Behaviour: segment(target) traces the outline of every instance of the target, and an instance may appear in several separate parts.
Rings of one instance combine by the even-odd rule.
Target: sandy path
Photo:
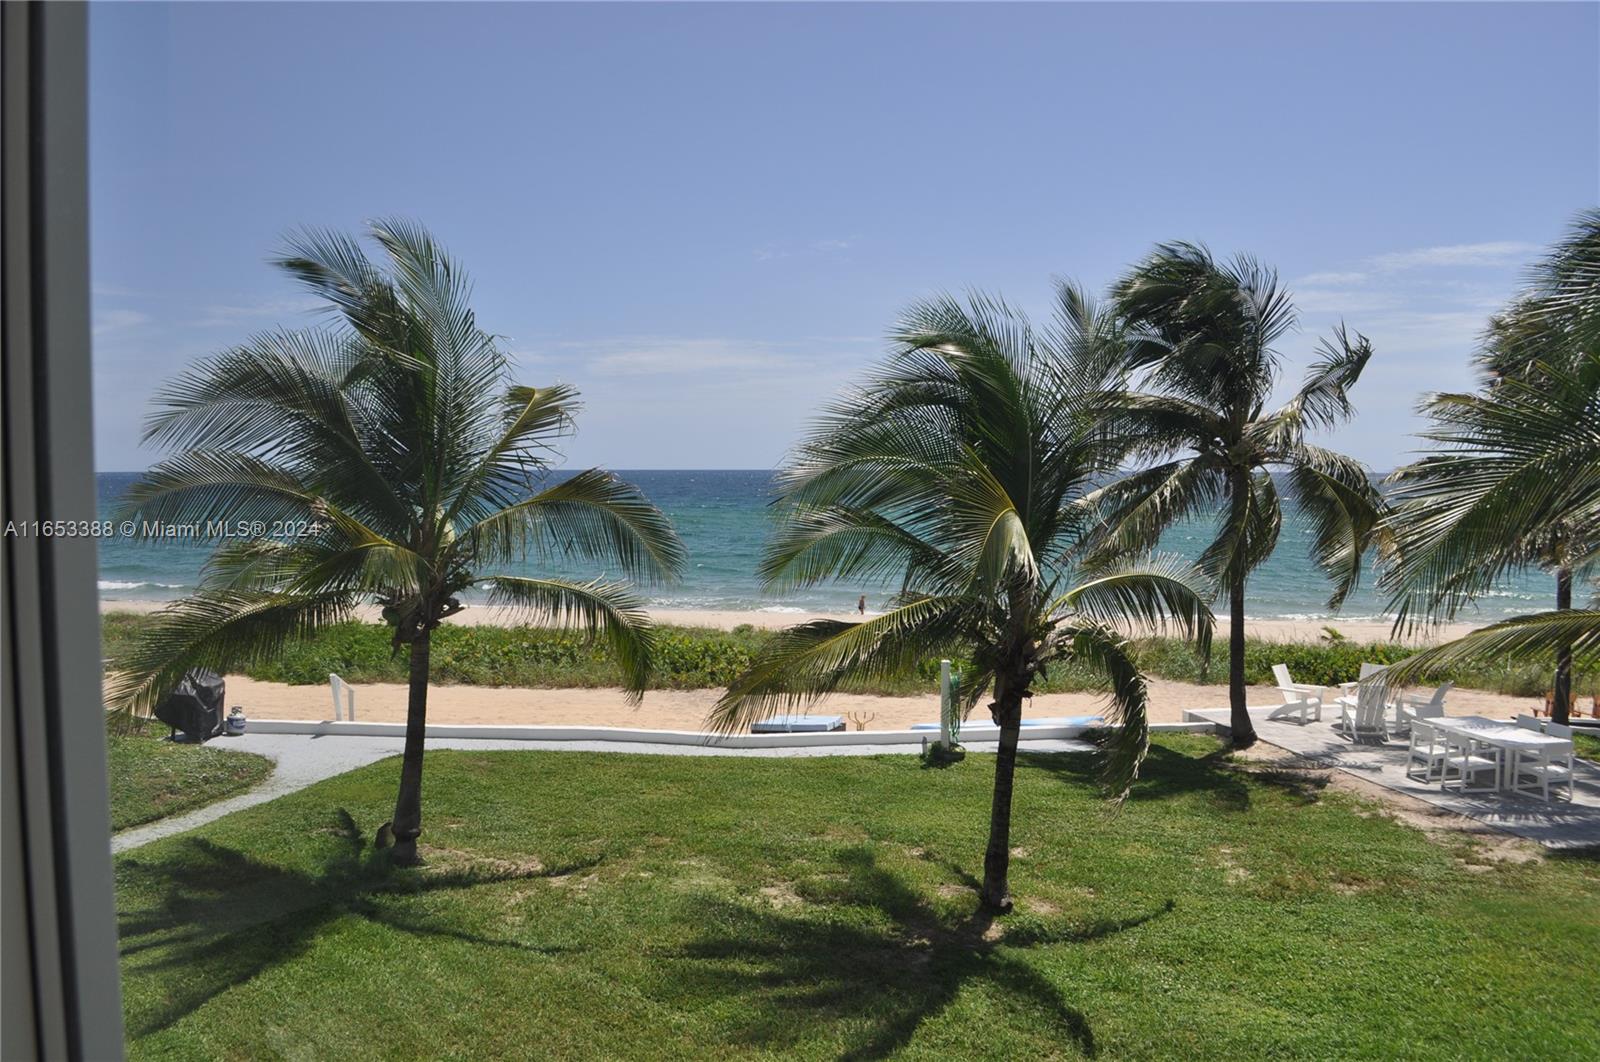
[[[632,707],[618,689],[534,689],[436,685],[430,692],[428,718],[435,723],[516,724],[571,724],[699,731],[720,690],[662,690],[647,692],[641,705]],[[291,686],[230,675],[227,679],[227,705],[241,705],[250,717],[318,720],[332,718],[331,695],[328,686]],[[813,711],[830,714],[871,713],[868,729],[900,729],[937,719],[937,696],[897,697],[841,693],[829,699]],[[1149,679],[1152,722],[1180,722],[1183,710],[1226,706],[1227,687]],[[405,720],[407,692],[402,684],[377,683],[357,685],[357,720],[399,722]],[[1532,709],[1535,701],[1479,691],[1461,690],[1450,694],[1447,710],[1452,714],[1511,714]],[[1097,714],[1105,701],[1099,694],[1062,693],[1035,696],[1025,712],[1029,718]],[[1257,706],[1281,701],[1271,688],[1250,688],[1249,703]],[[982,705],[972,718],[987,719]]]
[[[658,623],[727,629],[746,624],[765,629],[776,629],[819,618],[854,620],[860,618],[854,613],[830,613],[652,609],[650,615]],[[1348,639],[1359,642],[1392,640],[1390,625],[1384,621],[1361,620],[1299,621],[1276,619],[1251,619],[1246,621],[1249,636],[1275,641],[1313,641],[1321,638],[1324,626],[1333,626]],[[466,624],[519,625],[518,616],[500,610],[474,606],[446,622]],[[101,612],[120,611],[146,613],[158,610],[169,602],[147,601],[101,600]],[[1434,629],[1419,637],[1407,639],[1422,644],[1458,637],[1474,629],[1475,624],[1453,624]],[[379,622],[376,608],[367,606],[357,611],[362,618],[370,622]],[[1220,618],[1216,635],[1220,642],[1226,639],[1225,618]]]

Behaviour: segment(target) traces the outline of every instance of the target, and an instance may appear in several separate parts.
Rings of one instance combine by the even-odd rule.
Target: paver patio
[[[1308,724],[1267,720],[1271,708],[1250,709],[1259,739],[1317,763],[1344,771],[1372,783],[1554,849],[1600,847],[1600,768],[1576,759],[1576,781],[1571,802],[1563,796],[1547,802],[1540,798],[1506,793],[1462,794],[1442,791],[1438,783],[1422,781],[1406,776],[1407,744],[1402,738],[1383,745],[1355,744],[1340,736],[1326,719]],[[1228,709],[1188,710],[1186,719],[1228,725]]]

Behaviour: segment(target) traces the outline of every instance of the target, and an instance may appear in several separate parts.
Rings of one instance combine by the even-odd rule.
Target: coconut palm
[[[1300,390],[1282,407],[1267,407],[1280,369],[1275,344],[1295,326],[1295,310],[1273,271],[1246,257],[1218,263],[1204,247],[1180,243],[1163,245],[1113,287],[1113,301],[1126,332],[1127,362],[1143,386],[1124,395],[1119,413],[1121,429],[1136,441],[1130,452],[1137,469],[1095,494],[1106,521],[1097,553],[1108,556],[1152,549],[1165,529],[1185,519],[1217,513],[1217,534],[1199,559],[1200,568],[1227,596],[1230,622],[1229,672],[1232,742],[1242,748],[1257,740],[1245,703],[1244,644],[1245,589],[1249,575],[1275,549],[1283,519],[1277,473],[1285,475],[1287,489],[1311,523],[1313,556],[1334,584],[1329,606],[1336,609],[1359,580],[1363,559],[1378,523],[1381,501],[1362,463],[1306,441],[1308,432],[1333,426],[1352,416],[1348,393],[1372,354],[1369,341],[1340,327],[1325,341]]]
[[[900,593],[887,613],[861,622],[813,621],[776,635],[719,701],[709,722],[719,730],[739,729],[773,711],[815,701],[852,680],[902,672],[942,655],[965,655],[973,669],[963,683],[964,712],[992,689],[989,711],[1000,731],[981,898],[989,908],[1007,910],[1011,804],[1022,704],[1051,663],[1074,659],[1101,670],[1110,685],[1108,722],[1118,725],[1110,742],[1104,782],[1119,800],[1131,784],[1146,750],[1146,687],[1124,634],[1128,627],[1153,627],[1172,620],[1202,648],[1208,643],[1212,617],[1180,567],[1168,561],[1079,572],[1073,555],[1093,517],[1080,505],[1094,478],[1114,466],[1120,450],[1105,430],[1107,393],[1114,389],[1118,360],[1103,317],[1078,291],[1063,284],[1055,327],[1039,332],[997,300],[939,298],[913,306],[893,333],[894,352],[877,374],[830,405],[781,475],[777,503],[780,525],[761,566],[768,585],[781,590],[832,579],[895,579]]]
[[[684,550],[666,518],[634,488],[598,468],[548,482],[554,444],[572,429],[576,393],[565,386],[537,388],[512,383],[508,356],[474,318],[467,277],[421,227],[393,219],[370,226],[388,269],[373,264],[354,237],[319,231],[296,236],[277,264],[325,302],[332,321],[320,329],[266,332],[197,364],[159,391],[145,439],[179,451],[151,468],[126,494],[123,516],[140,522],[223,523],[249,532],[215,550],[196,593],[154,616],[135,645],[118,661],[112,705],[128,712],[149,709],[192,667],[224,669],[271,659],[285,643],[347,617],[364,600],[380,605],[396,651],[409,654],[409,696],[405,748],[392,827],[394,860],[416,862],[432,631],[462,607],[461,592],[488,579],[491,601],[536,621],[571,623],[609,640],[633,695],[645,689],[653,641],[640,601],[623,581],[529,577],[504,567],[527,557],[583,557],[638,578],[669,577],[681,567]]]
[[[1572,609],[1574,583],[1585,578],[1600,560],[1600,210],[1581,214],[1570,233],[1532,272],[1530,290],[1490,324],[1478,362],[1486,383],[1477,393],[1433,394],[1422,406],[1432,423],[1421,435],[1434,446],[1426,456],[1394,473],[1392,529],[1396,560],[1383,579],[1393,594],[1399,629],[1433,620],[1448,621],[1510,572],[1536,567],[1554,574],[1557,614],[1528,618],[1501,631],[1483,634],[1411,664],[1413,669],[1493,650],[1553,662],[1556,720],[1567,721],[1575,649],[1594,640],[1582,634],[1582,619],[1558,615]]]

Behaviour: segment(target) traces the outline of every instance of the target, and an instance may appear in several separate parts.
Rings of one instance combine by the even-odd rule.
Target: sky
[[[139,441],[152,390],[193,361],[268,328],[315,326],[310,300],[267,263],[287,232],[304,225],[356,230],[371,218],[401,214],[424,222],[474,277],[477,318],[513,352],[518,382],[575,384],[585,403],[566,463],[627,468],[767,468],[779,463],[821,405],[880,358],[895,317],[913,300],[946,291],[995,292],[1039,318],[1048,314],[1052,277],[1068,276],[1100,291],[1161,240],[1200,240],[1222,255],[1247,252],[1277,268],[1301,308],[1300,329],[1282,344],[1287,390],[1338,321],[1371,337],[1376,353],[1355,393],[1358,420],[1323,439],[1385,472],[1414,452],[1419,394],[1471,386],[1470,356],[1487,316],[1517,291],[1527,265],[1600,195],[1600,4],[649,4],[99,4],[91,9],[91,221],[97,466],[134,471],[161,457]]]

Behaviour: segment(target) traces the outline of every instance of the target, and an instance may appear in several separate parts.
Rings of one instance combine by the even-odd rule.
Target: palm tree
[[[1000,734],[981,899],[988,908],[1007,911],[1011,804],[1022,704],[1051,663],[1074,658],[1102,670],[1111,687],[1108,721],[1120,725],[1111,741],[1104,782],[1118,800],[1128,791],[1146,750],[1146,685],[1119,626],[1158,626],[1170,618],[1203,649],[1210,636],[1211,614],[1177,565],[1161,562],[1076,572],[1073,555],[1093,517],[1080,504],[1094,477],[1114,466],[1119,450],[1105,429],[1107,393],[1114,389],[1118,353],[1106,342],[1106,321],[1077,290],[1062,284],[1055,328],[1039,332],[997,300],[939,298],[913,306],[892,336],[896,349],[878,373],[831,405],[780,476],[779,528],[761,566],[769,587],[788,588],[833,579],[898,579],[900,591],[893,609],[863,622],[815,621],[790,628],[773,639],[719,701],[709,722],[728,732],[780,708],[815,701],[852,680],[899,672],[941,655],[965,654],[973,668],[963,690],[965,712],[992,686],[990,712]]]
[[[1362,561],[1378,522],[1381,501],[1363,464],[1306,441],[1308,431],[1330,427],[1352,416],[1348,393],[1372,354],[1369,341],[1340,327],[1325,341],[1300,390],[1283,407],[1267,408],[1280,367],[1274,344],[1295,326],[1295,310],[1273,271],[1244,256],[1221,264],[1202,246],[1180,243],[1163,245],[1113,287],[1113,301],[1124,328],[1129,370],[1142,377],[1142,389],[1122,396],[1120,426],[1135,442],[1129,453],[1138,468],[1094,495],[1106,519],[1097,555],[1110,556],[1154,549],[1163,530],[1184,519],[1220,511],[1216,535],[1199,560],[1200,569],[1227,595],[1230,621],[1229,672],[1232,742],[1246,748],[1257,740],[1245,703],[1245,589],[1249,574],[1272,553],[1278,539],[1283,516],[1275,472],[1286,473],[1289,492],[1312,524],[1312,554],[1335,584],[1329,607],[1337,608],[1360,580]]]
[[[577,582],[507,573],[503,566],[528,556],[569,555],[606,562],[628,577],[671,577],[683,564],[683,547],[665,517],[634,488],[598,468],[546,483],[555,441],[571,431],[576,393],[563,385],[541,388],[512,384],[508,356],[475,321],[464,271],[417,225],[391,219],[371,225],[370,234],[388,258],[386,272],[369,260],[356,238],[311,231],[293,238],[278,265],[326,302],[333,321],[321,329],[267,332],[201,362],[159,391],[145,438],[182,451],[153,466],[125,495],[123,516],[139,521],[265,528],[214,551],[196,594],[158,613],[117,667],[112,704],[125,711],[148,710],[192,667],[224,669],[272,658],[286,642],[348,617],[361,600],[379,603],[396,647],[409,653],[409,695],[405,749],[392,827],[396,862],[417,861],[431,632],[462,607],[461,592],[491,579],[491,603],[522,611],[531,620],[571,623],[609,639],[634,697],[646,687],[653,637],[639,600],[622,581]]]
[[[1487,381],[1478,393],[1431,395],[1422,408],[1433,423],[1422,435],[1434,451],[1393,474],[1395,509],[1390,519],[1396,555],[1383,581],[1393,594],[1398,628],[1409,627],[1426,619],[1447,621],[1509,572],[1535,567],[1555,574],[1557,611],[1478,635],[1410,666],[1465,660],[1489,647],[1554,662],[1554,718],[1567,722],[1576,645],[1590,644],[1597,635],[1583,633],[1581,617],[1571,616],[1573,586],[1600,562],[1600,209],[1580,215],[1567,237],[1532,272],[1530,290],[1491,322],[1477,362]]]

